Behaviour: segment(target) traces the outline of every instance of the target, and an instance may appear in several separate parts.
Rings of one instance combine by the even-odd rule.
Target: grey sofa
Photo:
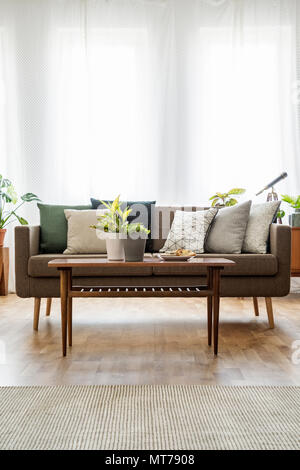
[[[198,256],[211,257],[223,257],[236,261],[236,266],[225,268],[222,273],[221,292],[221,297],[253,297],[255,310],[258,315],[256,297],[265,297],[267,301],[267,308],[271,328],[273,320],[271,297],[283,297],[288,294],[290,289],[290,257],[291,239],[290,226],[272,224],[270,228],[269,253],[265,254],[204,254]],[[16,290],[18,296],[25,298],[32,297],[36,299],[38,310],[40,298],[47,298],[60,297],[59,272],[48,268],[48,263],[51,259],[75,256],[75,258],[102,257],[106,255],[64,255],[60,253],[41,254],[39,250],[40,226],[17,226],[15,230],[15,256]],[[175,270],[171,268],[162,272],[159,266],[154,268],[144,267],[122,269],[122,272],[112,266],[110,271],[106,270],[105,278],[100,268],[81,271],[80,268],[74,269],[73,274],[79,285],[132,285],[136,286],[145,284],[157,286],[172,285],[198,285],[199,277],[203,277],[207,274],[203,268],[195,266],[192,273],[183,266]],[[154,249],[157,253],[163,245],[174,216],[175,210],[184,209],[180,207],[162,207],[156,206],[154,215],[152,219],[152,233],[154,240]],[[200,208],[192,207],[184,210],[194,210]],[[156,254],[146,254],[146,256],[153,256]]]

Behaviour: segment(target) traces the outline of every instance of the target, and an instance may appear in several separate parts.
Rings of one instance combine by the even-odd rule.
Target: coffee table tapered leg
[[[61,307],[61,318],[62,340],[62,350],[63,356],[66,356],[67,342],[67,320],[68,298],[68,271],[63,269],[61,270],[60,271],[60,285]]]
[[[207,319],[208,339],[208,345],[211,346],[212,338],[212,296],[207,296]],[[207,277],[207,285],[208,289],[212,289],[213,281],[213,272],[211,268],[208,268]]]
[[[67,319],[68,331],[68,343],[71,348],[72,345],[72,297],[68,295]],[[68,293],[72,288],[72,274],[71,269],[68,273]]]
[[[214,354],[217,355],[218,353],[218,338],[219,320],[219,316],[220,294],[220,269],[216,268],[214,269],[213,278],[213,318],[214,340]]]

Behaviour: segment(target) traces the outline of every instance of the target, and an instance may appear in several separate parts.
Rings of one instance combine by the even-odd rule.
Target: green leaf
[[[11,202],[14,204],[16,204],[18,200],[17,194],[13,186],[11,184],[10,187],[9,185],[7,189],[7,193],[11,198]]]
[[[20,216],[18,216],[14,211],[13,213],[14,215],[17,219],[21,225],[28,225],[28,224],[27,220]]]
[[[283,195],[281,196],[282,200],[282,201],[287,202],[289,204],[294,204],[296,202],[295,198],[292,197],[288,195]]]
[[[10,195],[7,193],[3,192],[2,194],[2,198],[4,199],[6,203],[12,203],[12,199]]]
[[[12,184],[10,180],[5,178],[6,179],[2,179],[1,187],[7,187],[12,186]]]
[[[240,195],[244,193],[245,193],[246,190],[243,188],[235,188],[231,189],[228,193],[228,195]]]
[[[225,204],[225,206],[233,206],[237,204],[238,202],[236,199],[232,198],[230,198]]]
[[[218,198],[217,194],[215,194],[215,195],[209,198],[209,200],[214,200],[212,199]]]
[[[36,201],[40,201],[39,197],[36,195],[32,193],[27,193],[23,195],[22,194],[21,198],[23,201],[28,202]]]
[[[111,210],[111,204],[109,203],[105,203],[107,202],[100,200],[102,201],[100,201],[102,205],[104,205],[107,209]]]
[[[285,211],[281,210],[280,209],[277,213],[276,217],[279,218],[283,218],[285,215]]]
[[[213,207],[215,207],[219,199],[220,198],[218,198],[214,200],[211,205]]]
[[[119,208],[120,204],[119,202],[120,196],[119,194],[113,202],[112,205],[112,207],[111,207],[113,211],[115,211]]]
[[[286,202],[287,203],[292,207],[296,209],[299,208],[300,208],[300,196],[294,197],[287,195],[282,195],[282,201]]]

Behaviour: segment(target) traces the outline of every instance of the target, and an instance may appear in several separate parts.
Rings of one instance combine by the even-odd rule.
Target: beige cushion
[[[64,211],[68,223],[67,242],[67,248],[64,252],[64,254],[79,254],[106,253],[106,243],[104,239],[97,238],[97,231],[89,226],[97,224],[97,210],[75,210],[67,209]]]

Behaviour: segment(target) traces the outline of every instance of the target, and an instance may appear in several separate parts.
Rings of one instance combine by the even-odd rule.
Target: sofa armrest
[[[290,268],[291,258],[291,229],[288,225],[272,224],[270,230],[270,252],[278,258],[279,263],[285,266]]]
[[[30,289],[28,271],[28,261],[30,257],[39,253],[40,226],[17,226],[15,229],[15,268],[16,290],[17,295],[21,297],[30,297]]]
[[[289,293],[290,288],[291,266],[291,229],[288,225],[272,224],[270,230],[270,252],[277,257],[278,263],[278,277],[280,278],[279,289],[282,293],[278,295],[285,295]]]

